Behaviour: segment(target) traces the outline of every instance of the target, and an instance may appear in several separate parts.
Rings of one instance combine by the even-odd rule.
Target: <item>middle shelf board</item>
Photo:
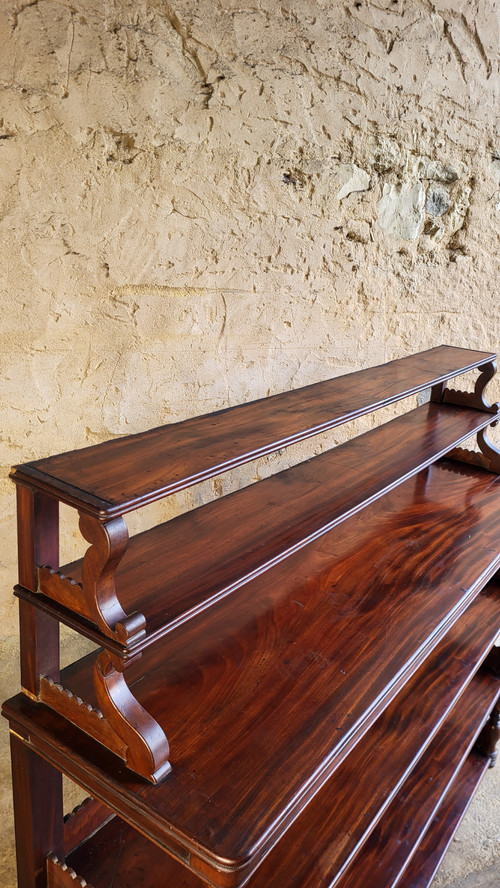
[[[297,549],[324,533],[405,479],[411,476],[491,422],[491,414],[451,405],[427,404],[323,454],[133,537],[116,573],[116,587],[119,600],[126,613],[141,612],[146,616],[147,637],[139,646],[144,648]],[[78,626],[79,618],[52,604],[47,595],[38,595],[38,603],[74,627]],[[82,560],[61,567],[61,573],[79,583],[82,578]],[[100,643],[111,648],[113,641],[100,634]],[[36,601],[33,595],[18,588],[18,593]],[[85,632],[87,623],[79,620]]]
[[[500,566],[500,525],[499,476],[444,460],[393,489],[389,494],[254,580],[148,650],[127,671],[133,694],[163,727],[170,741],[172,772],[159,787],[143,786],[119,769],[117,800],[126,798],[127,818],[140,814],[142,831],[196,866],[223,885],[237,885],[305,807]],[[93,655],[63,671],[62,685],[93,704],[92,669]]]

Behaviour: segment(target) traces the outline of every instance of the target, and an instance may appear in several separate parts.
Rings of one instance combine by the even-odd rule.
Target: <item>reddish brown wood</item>
[[[479,447],[487,462],[487,467],[491,472],[500,473],[500,451],[491,441],[486,433],[486,429],[482,429],[478,434],[477,439]]]
[[[64,818],[64,848],[66,857],[75,849],[106,824],[116,815],[98,800],[88,797],[68,814]]]
[[[50,766],[27,745],[22,738],[11,731],[11,750],[18,884],[18,888],[45,888],[45,858],[48,852],[52,851],[62,856],[64,848],[63,843],[62,814],[62,782],[60,773]]]
[[[80,529],[85,540],[91,544],[84,557],[81,570],[81,583],[48,566],[37,567],[38,591],[50,597],[65,608],[91,621],[106,635],[116,635],[122,644],[132,645],[145,635],[145,618],[138,613],[127,616],[117,599],[114,579],[116,568],[125,553],[128,543],[128,530],[122,518],[118,518],[102,523],[83,512],[80,517]]]
[[[459,774],[483,721],[482,714],[490,701],[494,702],[499,692],[498,686],[488,673],[477,675],[460,702],[429,748],[422,761],[405,783],[382,820],[365,844],[355,863],[336,884],[338,888],[357,888],[361,885],[368,884],[374,888],[394,888],[421,842],[437,811]]]
[[[282,824],[277,812],[286,808],[291,816],[305,804],[473,599],[481,583],[498,570],[500,543],[500,500],[490,474],[444,462],[425,472],[425,491],[417,478],[407,482],[363,510],[362,521],[353,517],[249,583],[147,651],[127,669],[127,683],[141,705],[165,731],[171,745],[173,770],[164,793],[172,821],[186,817],[186,798],[194,802],[188,807],[190,828],[201,835],[207,820],[214,832],[213,845],[219,855],[244,864]],[[85,665],[65,670],[63,685],[92,704],[92,656]]]
[[[485,389],[488,383],[496,373],[497,367],[495,361],[491,361],[480,368],[481,371],[476,381],[473,393],[458,391],[444,386],[440,391],[438,386],[433,391],[431,397],[435,400],[441,401],[447,403],[470,407],[495,414],[500,413],[500,404],[496,404],[490,405],[485,396]]]
[[[450,843],[487,768],[484,757],[472,751],[464,763],[448,794],[439,808],[431,824],[398,884],[398,888],[429,888],[441,861]]]
[[[437,458],[456,443],[469,437],[491,420],[490,415],[467,409],[428,404],[315,458],[134,537],[116,571],[116,595],[127,614],[142,610],[147,620],[147,639],[134,635],[126,643],[136,642],[134,649],[143,648],[237,588],[248,579],[322,534]],[[81,593],[74,583],[82,583],[82,564],[80,560],[64,567],[61,572],[74,579],[67,595]],[[42,591],[63,603],[53,584],[57,579],[48,571],[49,577],[39,584]],[[80,623],[80,629],[113,651],[111,637],[94,637],[90,627]],[[52,611],[75,628],[74,610]],[[50,602],[45,598],[43,605],[50,608]],[[199,565],[200,556],[203,560],[202,572]]]
[[[493,710],[477,741],[476,748],[484,756],[489,759],[489,767],[491,768],[495,766],[498,754],[497,745],[500,738],[500,710],[497,706]]]
[[[343,818],[343,806],[354,784],[343,785],[341,771],[321,792],[271,852],[247,883],[248,888],[267,888],[274,884],[284,888],[316,888],[336,883],[335,868],[343,852],[339,848],[349,830],[344,818],[352,813],[347,809]],[[95,837],[68,856],[67,862],[79,875],[95,882],[96,888],[125,888],[142,872],[141,888],[158,888],[165,884],[184,885],[188,888],[202,888],[204,883],[193,874],[187,874],[181,864],[171,859],[116,818]],[[426,791],[426,773],[432,774],[431,788],[435,787],[436,773],[441,781],[440,762],[448,769],[443,782],[448,782],[478,729],[481,708],[490,706],[498,691],[497,684],[491,676],[485,673],[476,677],[463,693],[460,704],[442,727],[411,780],[419,795],[419,803],[426,808],[425,818],[436,804]],[[363,767],[356,772],[357,786],[365,786],[365,773],[370,776],[375,787],[377,773],[386,780],[385,770],[392,765],[392,757],[387,752],[389,745],[394,749],[396,740],[403,738],[411,713],[405,705],[401,713],[396,705],[386,722],[394,736],[385,738],[381,730],[372,738],[368,737],[363,741],[364,755],[358,754]],[[49,722],[57,717],[49,713],[46,720],[38,708],[34,722],[36,743],[44,732],[39,726],[43,721],[47,732]],[[67,754],[73,765],[78,764],[79,752],[78,743],[74,746],[70,731]],[[415,713],[419,702],[423,700],[416,682],[417,693],[407,694]],[[52,752],[60,751],[61,732],[55,729],[56,742],[50,745]],[[397,815],[396,806],[390,806],[380,827],[387,830],[385,817]],[[23,700],[10,702],[18,712],[30,704]],[[109,789],[109,772],[105,771],[107,777],[99,782],[101,791]],[[369,818],[363,829],[369,832],[373,825]],[[432,682],[432,668],[429,664],[427,680]],[[380,802],[383,806],[384,792],[383,787],[380,791]],[[413,790],[405,795],[413,803]],[[403,715],[403,724],[398,725],[399,715]],[[378,888],[379,882],[365,882]],[[189,864],[189,858],[184,858],[183,864]]]
[[[494,370],[492,355],[442,347],[398,362],[230,410],[16,468],[13,476],[19,490],[21,625],[26,692],[4,706],[16,739],[17,823],[28,813],[27,862],[20,865],[27,888],[45,888],[43,857],[49,888],[64,888],[95,879],[95,888],[105,888],[106,863],[113,888],[125,887],[135,871],[138,885],[234,888],[359,887],[360,882],[388,888],[399,879],[449,785],[499,693],[495,653],[473,678],[496,633],[500,558],[499,456],[483,432],[499,413],[484,400],[484,387]],[[428,386],[438,400],[342,447],[134,539],[130,546],[121,514],[227,469],[327,429]],[[80,508],[82,533],[90,545],[83,561],[57,572],[57,498]],[[58,673],[52,616],[103,643],[105,648]],[[66,772],[97,798],[64,834],[69,857],[64,864],[59,781],[52,766]],[[473,433],[479,433],[480,469],[437,459]],[[476,366],[481,370],[473,395],[445,388],[450,377]],[[489,761],[499,733],[499,708],[478,741]],[[37,792],[47,787],[50,826],[39,826]],[[161,848],[153,851],[115,817],[105,823],[109,808]],[[114,862],[103,842],[116,846]],[[171,766],[166,735],[172,740]]]
[[[207,883],[202,881],[192,873],[118,818],[115,818],[91,840],[78,849],[68,857],[68,864],[82,877],[95,883],[95,888],[150,888],[206,888]],[[95,861],[99,861],[98,868]]]
[[[47,561],[57,567],[59,563],[59,532],[58,523],[59,505],[56,499],[20,485],[17,489],[18,539],[19,582],[33,593],[36,589],[36,566]],[[59,625],[53,617],[40,611],[29,602],[21,601],[20,609],[21,684],[27,693],[36,697],[39,691],[39,678],[42,673],[57,680],[59,676]]]
[[[468,370],[489,363],[495,358],[494,354],[442,346],[365,371],[358,372],[201,417],[16,467],[12,477],[17,482],[27,481],[41,490],[49,490],[66,502],[91,513],[110,516],[123,513],[234,467],[314,435]]]
[[[97,706],[93,706],[61,685],[43,676],[40,681],[39,700],[49,706],[75,724],[83,731],[96,739],[117,755],[126,761],[127,746],[125,742],[111,725]]]
[[[84,878],[79,876],[72,868],[68,867],[66,863],[60,861],[56,855],[50,855],[47,859],[46,863],[47,881],[47,888],[93,888]]]
[[[124,800],[123,770],[119,779],[122,814],[133,822],[137,813],[136,791],[148,808],[141,812],[141,829],[177,853],[196,855],[219,873],[220,884],[235,884],[303,809],[386,706],[473,599],[481,582],[497,571],[500,536],[500,503],[491,474],[444,461],[362,510],[362,521],[356,516],[259,577],[148,651],[129,670],[132,693],[168,734],[172,748],[172,771],[159,788],[137,785],[132,796]],[[64,685],[92,703],[92,655],[83,663],[64,671]],[[73,775],[95,795],[96,790],[78,770]],[[90,747],[80,744],[81,756],[88,759]],[[75,766],[66,758],[64,768]],[[107,758],[105,771],[113,767]]]
[[[95,883],[95,888],[153,888],[206,888],[207,884],[129,826],[119,818],[115,818],[91,840],[78,849],[68,857],[68,864],[82,877]],[[98,868],[95,861],[99,861]]]
[[[94,685],[98,703],[103,715],[126,745],[126,760],[129,768],[153,783],[159,782],[169,774],[171,766],[168,760],[169,754],[169,745],[163,730],[151,715],[140,705],[127,686],[123,673],[118,671],[107,653],[103,651],[94,664]]]

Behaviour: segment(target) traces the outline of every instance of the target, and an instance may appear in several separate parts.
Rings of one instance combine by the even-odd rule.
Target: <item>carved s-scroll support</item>
[[[498,403],[491,405],[486,401],[484,394],[485,389],[489,381],[493,378],[497,369],[496,362],[492,361],[485,364],[479,368],[480,372],[475,384],[474,392],[470,393],[447,388],[445,383],[440,383],[432,388],[431,397],[431,401],[442,403],[446,403],[469,407],[480,410],[484,412],[500,415],[500,404]]]
[[[500,473],[500,450],[497,449],[489,439],[487,433],[489,429],[483,429],[478,432],[477,439],[479,447],[487,462],[487,468],[496,473]]]
[[[490,768],[494,767],[496,762],[498,752],[497,745],[500,738],[500,709],[495,707],[491,713],[488,721],[482,731],[476,743],[476,749],[483,755],[490,759]]]
[[[107,636],[117,638],[125,647],[131,647],[144,637],[146,630],[145,616],[137,612],[127,615],[118,600],[115,584],[115,576],[116,570],[128,546],[128,529],[122,517],[102,522],[84,513],[80,513],[80,529],[84,538],[90,545],[85,554],[82,567],[82,582],[78,582],[49,567],[38,567],[38,590],[70,610],[79,614],[94,623]]]
[[[163,730],[151,715],[147,713],[132,694],[125,680],[124,674],[116,669],[108,652],[102,652],[96,661],[94,668],[94,685],[98,703],[103,715],[126,745],[126,763],[131,770],[154,783],[160,782],[172,769],[168,760],[169,752],[169,745]]]
[[[84,513],[80,513],[80,529],[83,536],[91,545],[85,554],[83,562],[83,587],[86,597],[94,601],[97,611],[97,621],[100,626],[110,627],[123,643],[129,645],[136,642],[145,635],[145,617],[137,612],[129,615],[124,612],[117,598],[115,586],[115,571],[127,549],[129,537],[127,527],[122,516],[103,523]]]

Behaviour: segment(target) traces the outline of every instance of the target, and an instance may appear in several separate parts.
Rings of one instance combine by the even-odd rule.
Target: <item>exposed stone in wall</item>
[[[381,227],[394,236],[409,240],[417,238],[420,233],[424,219],[425,192],[421,182],[414,183],[403,183],[398,185],[384,184],[382,197],[378,203],[378,220]]]
[[[343,184],[337,195],[339,202],[352,193],[366,191],[370,186],[370,176],[366,171],[361,169],[354,164],[341,164],[339,168],[340,177]]]

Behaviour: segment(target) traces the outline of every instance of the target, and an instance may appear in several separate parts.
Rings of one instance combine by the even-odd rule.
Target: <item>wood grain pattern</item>
[[[500,584],[496,583],[489,591],[478,596],[462,619],[450,632],[345,760],[252,876],[249,885],[253,888],[266,888],[267,884],[271,885],[276,874],[280,888],[317,888],[320,884],[332,888],[361,847],[454,707],[462,708],[462,694],[493,638],[500,619],[498,611]],[[490,633],[485,633],[484,620],[490,623]]]
[[[157,817],[167,816],[174,829],[202,837],[209,833],[214,868],[225,859],[244,869],[307,803],[462,612],[500,564],[500,505],[497,482],[488,473],[442,462],[404,484],[253,581],[143,654],[141,661],[127,669],[127,682],[143,707],[161,725],[170,741],[172,770],[158,799]],[[70,668],[64,672],[64,684],[89,701],[92,656],[86,666]]]
[[[401,480],[420,470],[457,443],[469,437],[491,420],[491,416],[469,409],[428,404],[315,458],[131,538],[128,548],[116,571],[114,582],[121,606],[128,615],[140,610],[147,620],[147,638],[130,632],[126,643],[142,650],[216,601],[231,593],[249,579],[331,528],[389,490]],[[56,579],[45,569],[39,572],[39,590],[63,603],[54,586]],[[62,572],[76,583],[83,583],[82,561],[63,566]],[[64,621],[74,624],[74,612],[58,613]],[[110,649],[108,638],[100,637],[99,642]],[[83,624],[80,628],[88,635],[88,628]],[[200,571],[200,556],[204,564]]]
[[[429,888],[432,881],[451,841],[488,766],[484,759],[473,750],[463,764],[449,792],[439,808],[434,818],[398,884],[398,888]]]
[[[250,878],[246,888],[269,888],[270,884],[285,888],[326,888],[331,885],[339,843],[349,830],[342,814],[342,806],[349,793],[353,795],[353,784],[345,785],[339,798],[337,792],[342,783],[340,771],[301,816]],[[117,818],[112,818],[99,833],[68,856],[67,863],[81,876],[94,883],[97,888],[125,888],[137,884],[144,888],[158,888],[164,884],[194,888],[203,888],[204,882],[124,823]],[[498,692],[498,684],[490,675],[482,674],[475,679],[464,692],[459,706],[455,711],[453,724],[445,724],[435,740],[433,750],[450,749],[449,740],[459,723],[458,742],[470,745],[479,721],[480,706],[489,706]],[[412,714],[404,705],[399,713],[405,725],[398,728],[398,707],[394,705],[391,720],[395,736],[384,736],[382,729],[372,738],[368,738],[359,745],[364,746],[365,756],[359,755],[357,760],[366,762],[366,766],[356,772],[360,798],[364,789],[365,772],[373,776],[372,786],[376,785],[376,773],[383,775],[385,769],[379,763],[388,759],[386,750],[389,744],[405,731]],[[422,697],[415,682],[412,706],[413,712],[418,712],[418,702]],[[384,883],[367,881],[378,888]],[[370,756],[374,746],[378,757]],[[39,711],[36,721],[44,720]],[[380,800],[384,797],[383,787],[380,792]],[[364,830],[371,830],[368,822]]]
[[[372,833],[355,862],[337,884],[337,888],[359,888],[360,884],[369,884],[375,888],[395,888],[458,774],[484,721],[484,714],[499,696],[500,684],[487,673],[479,673],[463,696],[461,703],[453,712],[429,748],[421,763],[410,776],[388,810],[386,815]]]
[[[365,371],[358,372],[201,417],[16,467],[13,473],[13,479],[56,494],[61,500],[93,514],[107,515],[120,514],[232,468],[314,435],[468,370],[492,362],[494,354],[441,346],[437,348]]]
[[[500,405],[488,405],[483,390],[495,371],[494,355],[443,346],[399,361],[176,424],[16,467],[11,474],[18,487],[19,583],[23,693],[4,704],[4,713],[10,721],[20,888],[67,888],[91,884],[98,888],[204,888],[299,888],[396,888],[418,848],[432,847],[424,836],[434,820],[436,835],[427,874],[441,852],[481,771],[494,761],[500,730],[498,658],[490,649],[499,627],[500,574],[500,454],[485,432],[500,417]],[[129,546],[123,514],[186,487],[429,387],[432,402],[328,453],[134,538]],[[58,571],[58,499],[79,509],[81,532],[90,545],[83,559]],[[58,620],[103,643],[103,648],[58,673]],[[63,825],[61,771],[95,796]],[[450,378],[474,368],[480,371],[472,394],[448,388]],[[478,435],[479,455],[461,447],[472,434]]]
[[[45,888],[45,859],[48,849],[62,856],[64,852],[62,818],[62,776],[21,740],[11,729],[10,740],[11,748],[18,888]]]
[[[128,670],[132,692],[165,730],[171,743],[173,769],[160,788],[135,785],[129,796],[120,770],[118,795],[123,815],[133,822],[141,805],[141,829],[180,857],[187,854],[192,866],[210,868],[213,880],[222,885],[236,884],[309,802],[475,596],[479,588],[498,567],[500,535],[498,480],[487,472],[443,461],[395,490],[255,580],[148,651]],[[85,699],[92,695],[90,659],[64,672],[64,683]],[[81,742],[73,736],[74,749],[64,766],[74,768]],[[106,771],[114,768],[107,754]]]

